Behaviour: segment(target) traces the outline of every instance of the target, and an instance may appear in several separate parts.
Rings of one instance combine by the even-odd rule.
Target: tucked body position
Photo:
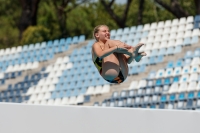
[[[128,64],[129,64],[133,61],[139,62],[143,56],[147,56],[145,52],[138,52],[140,48],[140,47],[144,45],[143,43],[140,43],[133,47],[118,40],[111,40],[110,37],[109,27],[105,25],[99,25],[94,28],[93,35],[96,40],[96,41],[92,46],[92,59],[94,63],[94,64],[98,70],[100,75],[107,81],[111,83],[121,83],[127,78],[128,74],[128,69],[129,71]]]

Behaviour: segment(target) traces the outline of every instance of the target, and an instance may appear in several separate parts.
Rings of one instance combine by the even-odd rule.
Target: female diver
[[[92,47],[92,57],[94,64],[98,70],[101,76],[107,81],[111,83],[121,83],[127,78],[128,74],[128,67],[127,63],[129,63],[129,64],[135,59],[136,62],[139,62],[143,56],[147,56],[145,52],[138,53],[140,47],[144,45],[143,43],[140,43],[134,47],[128,45],[120,41],[116,40],[111,40],[110,38],[110,34],[108,26],[104,25],[99,25],[94,28],[93,35],[96,40]]]

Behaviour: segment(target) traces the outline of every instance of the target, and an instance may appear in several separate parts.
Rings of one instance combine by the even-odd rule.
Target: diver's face
[[[110,32],[108,27],[106,26],[101,26],[99,29],[98,33],[96,33],[96,36],[99,41],[105,41],[109,39],[110,39]]]

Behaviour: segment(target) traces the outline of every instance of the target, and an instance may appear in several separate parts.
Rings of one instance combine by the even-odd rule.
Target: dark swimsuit
[[[122,73],[120,69],[119,74],[115,79],[111,80],[104,79],[107,81],[111,83],[122,83],[124,80],[124,75],[123,77]],[[102,59],[101,59],[98,57],[97,57],[94,62],[94,64],[98,70],[101,75],[102,72]]]

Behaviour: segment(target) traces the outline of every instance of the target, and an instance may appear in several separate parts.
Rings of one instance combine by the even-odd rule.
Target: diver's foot
[[[140,52],[142,53],[137,53],[137,55],[135,57],[135,61],[138,62],[140,61],[142,57],[148,55],[144,52]]]

